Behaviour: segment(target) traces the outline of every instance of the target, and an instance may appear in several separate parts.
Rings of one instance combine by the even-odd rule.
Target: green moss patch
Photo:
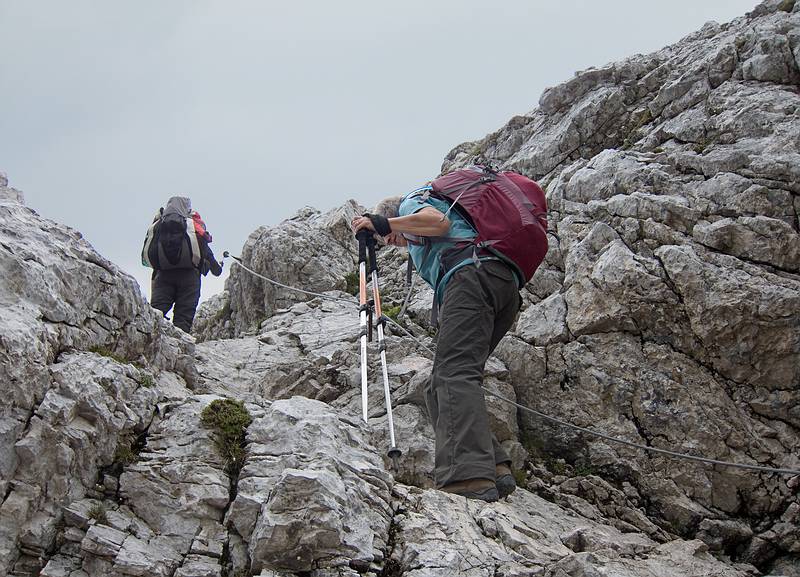
[[[129,364],[128,359],[115,354],[108,349],[104,347],[100,346],[93,346],[88,351],[111,359],[121,364]]]
[[[127,435],[119,438],[117,444],[114,456],[114,463],[123,467],[138,461],[138,454],[134,448],[134,439]]]
[[[214,430],[214,437],[216,446],[225,460],[227,472],[233,476],[237,475],[244,461],[245,436],[247,427],[252,423],[252,418],[242,402],[230,399],[220,399],[212,401],[202,412],[201,421],[203,425]]]
[[[351,272],[346,274],[344,278],[346,287],[345,291],[350,294],[357,295],[360,290],[360,274],[355,272]]]
[[[153,376],[150,374],[141,372],[138,381],[140,385],[144,387],[151,388],[155,386],[155,382]]]
[[[382,312],[384,315],[392,319],[393,321],[398,322],[398,317],[402,307],[399,305],[383,309]]]

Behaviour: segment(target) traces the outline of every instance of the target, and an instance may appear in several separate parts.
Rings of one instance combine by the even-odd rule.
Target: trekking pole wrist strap
[[[375,232],[381,236],[386,236],[392,232],[391,227],[387,218],[381,215],[366,213],[363,215],[369,218],[375,230]]]

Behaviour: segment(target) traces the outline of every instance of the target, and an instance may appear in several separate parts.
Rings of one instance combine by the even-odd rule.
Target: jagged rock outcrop
[[[800,444],[797,413],[800,379],[800,276],[798,223],[800,147],[800,71],[800,4],[767,1],[747,16],[725,25],[712,24],[659,52],[577,74],[573,80],[544,92],[538,108],[480,141],[459,146],[447,158],[444,169],[456,168],[477,153],[531,176],[546,185],[553,234],[546,262],[527,289],[527,303],[512,337],[503,342],[497,355],[507,363],[520,401],[543,412],[630,441],[717,459],[797,469]],[[763,564],[766,535],[790,509],[798,494],[786,477],[718,468],[650,455],[581,435],[522,414],[522,434],[537,438],[547,451],[620,482],[632,482],[662,525],[685,536],[707,536],[711,546],[733,552],[743,559]],[[732,531],[730,538],[711,537],[702,524],[711,519],[720,524],[743,521],[747,530]],[[796,555],[793,547],[771,546],[769,554]]]
[[[168,326],[142,299],[134,279],[95,252],[76,231],[44,219],[21,203],[22,194],[6,187],[5,177],[0,186],[0,264],[5,272],[0,280],[0,303],[3,328],[0,335],[0,494],[4,498],[0,507],[0,570],[35,568],[57,547],[64,506],[95,494],[104,481],[104,470],[112,465],[117,454],[151,426],[160,396],[156,391],[162,374],[189,385],[195,381],[192,339]]]
[[[349,222],[353,216],[365,212],[357,203],[352,201],[326,215],[315,209],[306,207],[274,229],[262,227],[251,233],[242,250],[241,257],[246,266],[261,275],[287,285],[302,286],[309,291],[345,290],[347,286],[347,275],[357,271],[357,250],[352,246]],[[226,295],[200,309],[193,332],[201,339],[238,336],[257,331],[260,324],[277,310],[314,297],[282,288],[264,281],[235,265],[231,265],[231,273],[226,285]]]
[[[532,415],[491,395],[487,398],[494,430],[515,460],[521,487],[506,502],[480,504],[430,489],[433,444],[422,393],[431,367],[430,290],[416,285],[403,323],[412,336],[390,325],[387,357],[395,430],[403,455],[396,467],[387,457],[388,424],[376,344],[369,346],[368,422],[361,419],[357,300],[350,292],[357,261],[348,221],[362,209],[353,200],[326,215],[308,208],[276,227],[254,231],[240,254],[246,266],[270,278],[325,295],[323,299],[276,287],[233,264],[225,291],[197,313],[197,344],[144,303],[133,280],[92,250],[78,233],[36,215],[2,177],[0,181],[0,262],[7,273],[0,282],[0,486],[0,574],[75,577],[125,575],[319,577],[348,576],[710,576],[800,575],[800,478],[683,461],[613,443]],[[769,0],[728,25],[712,24],[663,51],[583,73],[544,94],[538,108],[477,143],[461,144],[445,159],[445,169],[461,165],[477,152],[538,179],[547,190],[553,235],[546,261],[524,292],[524,311],[487,366],[487,390],[549,415],[635,443],[722,460],[800,469],[800,317],[800,253],[798,235],[800,135],[800,3]],[[379,251],[384,307],[398,306],[405,296],[405,254],[388,247]],[[213,429],[205,415],[225,399],[234,419]]]

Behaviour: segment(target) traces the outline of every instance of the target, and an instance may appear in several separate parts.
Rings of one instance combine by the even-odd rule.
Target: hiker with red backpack
[[[145,238],[142,254],[142,264],[154,269],[151,281],[151,305],[165,315],[173,308],[173,324],[186,332],[190,332],[200,295],[201,285],[201,275],[205,276],[209,271],[216,276],[221,276],[222,263],[217,262],[209,245],[212,238],[199,214],[191,208],[190,198],[174,196],[170,198],[165,206],[157,212]]]
[[[530,179],[512,172],[500,172],[489,167],[474,166],[445,175],[403,197],[384,199],[374,212],[352,220],[354,232],[364,229],[374,231],[390,244],[408,247],[411,260],[421,276],[434,289],[433,322],[438,325],[438,342],[432,372],[425,391],[426,403],[435,433],[435,482],[438,489],[470,498],[491,502],[513,493],[516,485],[511,469],[511,459],[491,432],[482,386],[485,363],[496,346],[515,321],[521,305],[520,291],[543,259],[547,249],[546,201],[541,188]]]

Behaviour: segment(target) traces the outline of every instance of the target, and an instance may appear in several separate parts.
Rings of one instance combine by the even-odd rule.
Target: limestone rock
[[[323,296],[276,287],[234,264],[224,293],[200,308],[194,340],[168,324],[144,302],[134,281],[98,254],[74,231],[37,216],[0,175],[0,317],[0,383],[0,572],[23,576],[214,575],[259,574],[270,577],[443,576],[744,576],[797,573],[799,511],[796,478],[673,458],[655,449],[756,466],[800,469],[800,319],[800,243],[799,2],[770,0],[729,24],[710,23],[671,47],[584,72],[542,94],[538,107],[480,141],[458,145],[444,161],[445,171],[463,165],[476,152],[536,179],[546,188],[551,233],[545,262],[524,290],[520,319],[487,363],[485,385],[492,429],[513,457],[519,488],[506,500],[488,505],[432,490],[433,434],[424,403],[433,352],[429,286],[414,286],[399,324],[387,326],[387,372],[396,442],[404,454],[395,464],[385,454],[392,443],[377,343],[368,344],[367,417],[362,418],[358,306],[351,287],[357,259],[349,219],[364,209],[351,201],[325,215],[309,207],[275,227],[255,230],[240,253],[245,266],[264,276]],[[216,433],[201,424],[202,409],[220,398],[242,401],[253,422],[234,431],[244,461],[226,461]],[[389,246],[379,251],[382,304],[396,313],[407,293],[405,252]]]
[[[444,171],[469,163],[475,150],[506,168],[521,171],[546,186],[551,234],[547,258],[528,286],[528,299],[512,336],[499,345],[497,354],[507,365],[520,402],[550,416],[632,442],[723,460],[775,467],[797,467],[800,444],[795,407],[799,404],[800,326],[796,312],[800,298],[799,235],[797,213],[800,149],[797,46],[800,13],[795,2],[767,2],[727,25],[711,24],[662,51],[576,74],[575,79],[546,91],[535,109],[478,142],[458,145],[444,161]],[[578,467],[599,470],[616,484],[633,483],[660,511],[651,521],[665,530],[712,541],[715,548],[735,551],[748,532],[697,533],[700,524],[723,513],[748,527],[785,527],[779,519],[793,498],[785,479],[670,460],[599,440],[522,411],[520,415],[521,435],[534,447]],[[769,550],[755,546],[754,559],[791,554],[791,546],[779,545]]]
[[[146,445],[137,462],[127,467],[120,477],[120,495],[140,519],[158,533],[179,537],[189,544],[198,532],[220,521],[229,501],[229,484],[223,456],[215,448],[211,430],[201,425],[201,412],[215,397],[192,397],[170,410],[165,417],[151,427]]]
[[[294,397],[287,401],[275,401],[262,418],[253,423],[248,434],[248,458],[240,477],[238,493],[229,513],[229,519],[248,542],[253,570],[267,568],[292,571],[308,571],[317,566],[346,565],[350,559],[368,565],[384,547],[390,516],[389,495],[392,483],[391,477],[385,472],[382,461],[369,446],[367,438],[358,421],[348,422],[321,402]]]
[[[350,228],[350,222],[354,216],[365,211],[353,201],[326,215],[308,207],[299,211],[295,216],[270,229],[262,227],[251,234],[244,246],[241,255],[244,265],[253,271],[270,279],[314,292],[346,289],[346,275],[356,272],[357,250]],[[221,308],[222,314],[206,328],[206,323],[201,319],[199,330],[215,332],[223,331],[237,336],[257,329],[259,324],[278,310],[311,297],[273,285],[233,263],[226,285],[228,296]]]

